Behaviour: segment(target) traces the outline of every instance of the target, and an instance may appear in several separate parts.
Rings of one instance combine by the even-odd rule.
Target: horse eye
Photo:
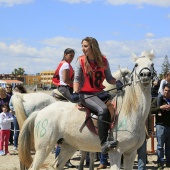
[[[135,66],[136,67],[139,65],[136,63]]]

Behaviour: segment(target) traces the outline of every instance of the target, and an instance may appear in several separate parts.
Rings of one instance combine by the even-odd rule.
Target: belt
[[[67,85],[60,85],[57,87],[70,87]]]

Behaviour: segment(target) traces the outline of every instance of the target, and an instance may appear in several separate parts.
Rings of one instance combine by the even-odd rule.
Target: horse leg
[[[84,161],[86,157],[87,152],[83,151],[81,151],[81,155],[80,162],[78,169],[79,170],[83,170],[84,166]]]
[[[89,170],[94,170],[94,161],[96,153],[97,152],[90,152],[90,163]]]
[[[114,170],[120,170],[121,159],[121,155],[123,154],[119,153],[121,152],[115,151],[113,149],[111,150],[110,150],[109,154],[110,162],[110,166],[111,168],[109,169]]]
[[[54,168],[57,170],[62,170],[64,167],[66,163],[73,155],[77,150],[78,149],[74,148],[73,147],[66,144],[63,144],[59,147],[61,148],[60,153],[59,155],[53,163],[52,166]]]
[[[136,155],[136,151],[130,151],[132,152],[127,152],[123,154],[124,156],[124,170],[133,170],[133,166]]]
[[[39,170],[41,167],[43,163],[51,151],[53,147],[49,147],[48,149],[45,148],[36,150],[36,152],[32,163],[29,169],[30,170]]]

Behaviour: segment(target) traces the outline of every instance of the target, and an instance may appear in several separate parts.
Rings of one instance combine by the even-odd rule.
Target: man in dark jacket
[[[164,163],[164,151],[165,149],[166,163],[166,167],[170,167],[170,83],[163,85],[163,98],[162,96],[159,106],[157,103],[157,98],[154,99],[151,106],[151,114],[155,114],[156,118],[156,129],[157,145],[157,154],[158,158],[157,161],[159,169],[163,169]],[[165,148],[164,150],[164,146],[165,144]]]

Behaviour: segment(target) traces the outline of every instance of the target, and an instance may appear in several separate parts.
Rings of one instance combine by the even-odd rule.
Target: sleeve
[[[9,117],[7,117],[1,122],[4,124],[11,122],[13,122],[13,118],[12,114],[9,114]]]
[[[65,62],[62,66],[62,70],[69,69],[70,69],[70,68],[69,64]]]
[[[83,74],[82,68],[80,64],[80,62],[78,59],[75,66],[75,68],[74,72],[75,70],[74,75],[74,82],[78,82],[78,83],[82,84],[82,80],[83,82],[82,78],[84,77]]]
[[[151,106],[150,113],[153,114],[159,114],[157,113],[161,111],[161,110],[159,106],[157,106],[157,98],[156,98],[152,101]]]
[[[160,84],[160,86],[158,92],[159,94],[160,92],[163,96],[163,87],[166,82],[165,80],[162,80]]]
[[[14,109],[12,101],[12,96],[9,102],[9,107],[11,111],[14,111]]]
[[[107,69],[105,71],[106,80],[109,84],[113,79],[116,79],[112,76],[110,68],[108,61],[107,60],[107,65],[108,65]]]
[[[0,114],[0,125],[1,125],[3,121],[2,116],[2,114]]]

